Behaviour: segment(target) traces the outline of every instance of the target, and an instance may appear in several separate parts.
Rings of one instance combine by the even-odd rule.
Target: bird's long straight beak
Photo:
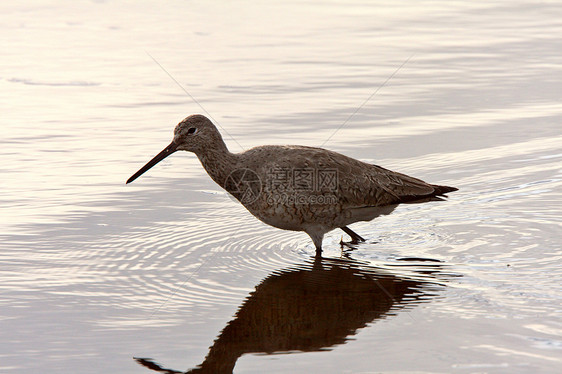
[[[159,162],[176,151],[177,149],[177,144],[172,141],[168,146],[151,160],[127,180],[126,185],[132,182]]]

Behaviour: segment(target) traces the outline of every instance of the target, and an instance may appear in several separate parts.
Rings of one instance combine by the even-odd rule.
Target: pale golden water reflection
[[[405,259],[385,268],[376,268],[352,259],[348,255],[339,259],[316,257],[301,264],[272,272],[256,286],[214,342],[203,362],[187,373],[232,373],[239,358],[245,354],[275,354],[331,350],[334,346],[344,344],[363,328],[381,319],[390,318],[403,309],[411,308],[420,303],[427,302],[436,297],[446,281],[453,274],[444,274],[442,265],[429,260],[419,259]],[[152,359],[138,357],[137,361],[147,368],[161,372],[172,373],[187,372],[162,367]],[[392,267],[400,269],[400,273],[392,272]]]

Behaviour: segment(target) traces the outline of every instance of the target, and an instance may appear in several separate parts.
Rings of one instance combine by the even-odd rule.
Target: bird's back
[[[255,171],[263,178],[262,183],[265,189],[275,187],[282,188],[286,191],[305,193],[309,195],[333,193],[342,207],[347,208],[378,207],[416,201],[439,196],[458,189],[452,187],[433,185],[416,178],[357,160],[339,153],[320,148],[301,146],[283,146],[271,145],[253,148],[241,154],[241,164]]]

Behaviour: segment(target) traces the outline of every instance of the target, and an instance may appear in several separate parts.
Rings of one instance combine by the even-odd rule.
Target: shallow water
[[[368,373],[373,372],[548,373],[561,371],[562,227],[562,9],[557,2],[432,2],[417,6],[408,3],[362,2],[286,3],[282,5],[211,3],[130,4],[119,1],[66,5],[48,1],[32,5],[0,4],[3,53],[0,75],[2,124],[0,211],[0,372],[151,372],[136,361],[182,371],[203,363],[207,354],[238,373]],[[324,147],[432,182],[460,187],[446,202],[401,206],[390,215],[352,227],[369,241],[342,253],[339,243],[342,233],[334,230],[324,240],[326,260],[314,262],[312,244],[305,234],[277,230],[259,222],[211,181],[192,154],[175,154],[129,186],[123,182],[170,141],[174,125],[188,114],[207,111],[221,127],[231,151],[263,144],[299,144]]]

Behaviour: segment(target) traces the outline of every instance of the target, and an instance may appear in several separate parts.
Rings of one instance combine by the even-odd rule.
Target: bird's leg
[[[342,251],[342,254],[344,250],[344,246],[349,247],[350,247],[350,244],[343,241],[343,234],[340,240],[340,247]]]
[[[352,230],[347,227],[348,226],[344,226],[340,228],[351,237],[351,244],[358,244],[359,242],[363,242],[366,240]]]
[[[316,249],[316,255],[317,257],[321,256],[322,250],[322,243],[324,234],[322,231],[318,230],[309,230],[311,231],[306,231],[306,232],[311,238],[313,242]]]
[[[322,250],[321,246],[316,246],[316,257],[322,257]]]

